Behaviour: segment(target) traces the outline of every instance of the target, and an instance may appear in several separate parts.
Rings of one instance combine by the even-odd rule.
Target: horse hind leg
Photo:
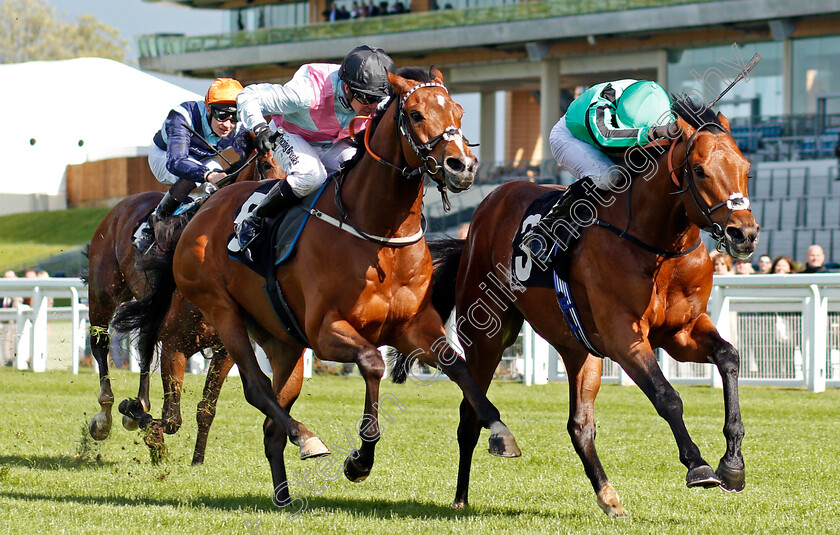
[[[194,465],[203,465],[209,431],[215,416],[217,403],[221,388],[233,364],[233,360],[224,348],[215,349],[208,371],[202,398],[198,405],[196,416],[198,430],[192,463]]]
[[[140,371],[138,397],[124,400],[119,404],[119,410],[123,415],[123,426],[128,430],[132,431],[138,428],[147,428],[152,421],[152,417],[149,413],[151,406],[149,396],[150,371],[155,349],[156,338],[141,330],[138,341],[140,356]]]
[[[92,321],[89,331],[89,340],[93,356],[97,364],[100,381],[100,392],[98,398],[100,411],[93,416],[88,424],[90,436],[96,440],[103,440],[109,436],[112,423],[111,411],[114,400],[108,369],[108,361],[110,338],[107,327],[107,322],[103,325]]]
[[[581,460],[585,471],[595,491],[599,507],[609,516],[626,516],[627,512],[621,503],[618,494],[608,479],[598,456],[595,445],[596,429],[594,414],[594,402],[600,388],[602,364],[601,359],[588,354],[584,350],[564,348],[561,352],[569,380],[570,398],[569,417],[567,428],[576,452]]]

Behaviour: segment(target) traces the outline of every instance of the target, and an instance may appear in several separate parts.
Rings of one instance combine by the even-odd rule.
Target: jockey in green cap
[[[568,169],[578,180],[571,185],[563,196],[539,224],[543,233],[551,230],[557,221],[569,218],[573,204],[578,200],[591,198],[594,189],[609,190],[616,186],[622,172],[611,158],[617,158],[625,151],[633,146],[644,145],[657,139],[674,135],[673,117],[670,99],[664,89],[656,82],[625,79],[599,84],[591,87],[574,100],[552,130],[549,139],[552,154],[560,165]],[[534,254],[543,261],[547,259],[553,246]]]

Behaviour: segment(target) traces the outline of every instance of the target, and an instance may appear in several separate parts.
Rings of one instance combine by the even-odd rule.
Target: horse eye
[[[414,123],[422,122],[423,118],[422,114],[415,110],[410,111],[410,117]]]
[[[695,175],[695,176],[699,176],[701,177],[705,175],[704,171],[702,167],[698,165],[697,165],[693,167],[693,171]]]

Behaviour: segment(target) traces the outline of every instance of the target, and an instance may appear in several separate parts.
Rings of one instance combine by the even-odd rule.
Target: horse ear
[[[432,78],[434,82],[442,85],[443,83],[443,76],[441,72],[441,71],[434,67],[431,67],[429,73]]]
[[[394,74],[390,72],[387,72],[388,77],[389,81],[397,94],[403,94],[409,91],[411,87],[411,85],[408,80],[398,75]]]
[[[683,138],[688,139],[695,133],[696,129],[690,125],[684,120],[678,117],[677,122],[682,132]]]
[[[717,117],[719,121],[726,131],[731,133],[730,125],[728,120],[721,112],[717,112]]]

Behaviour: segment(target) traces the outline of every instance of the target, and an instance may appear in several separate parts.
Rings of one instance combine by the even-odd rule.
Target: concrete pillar
[[[496,150],[496,96],[495,91],[482,91],[480,94],[480,123],[479,128],[481,161],[486,164],[490,164],[499,160]]]
[[[783,106],[782,113],[786,115],[793,113],[792,103],[793,89],[793,66],[792,55],[793,57],[792,42],[789,38],[782,42],[782,80]]]
[[[558,59],[546,59],[541,62],[540,93],[540,129],[542,153],[541,160],[551,159],[552,155],[549,143],[549,136],[551,129],[558,120],[560,115],[559,94],[560,62]]]
[[[667,89],[668,87],[668,62],[667,51],[663,50],[659,50],[657,53],[657,69],[656,82],[663,87]]]

